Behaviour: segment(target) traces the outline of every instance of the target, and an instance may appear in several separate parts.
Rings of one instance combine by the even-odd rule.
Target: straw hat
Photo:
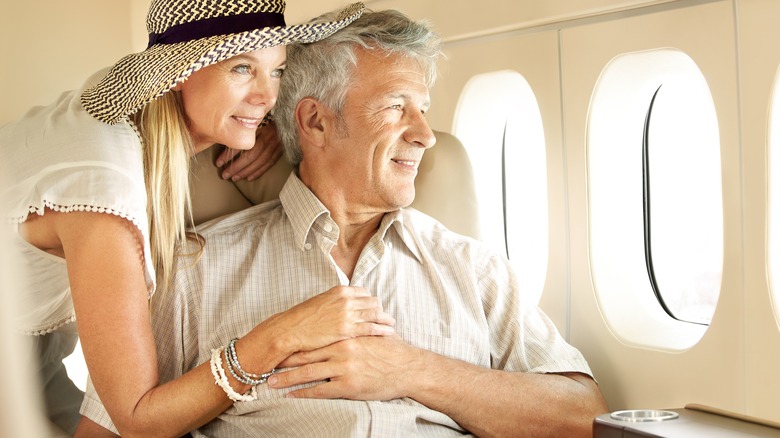
[[[95,118],[109,124],[115,124],[173,88],[199,69],[251,51],[296,42],[314,42],[329,36],[358,18],[364,10],[363,3],[355,3],[345,8],[334,22],[314,21],[305,24],[286,26],[283,15],[285,7],[285,0],[153,0],[147,18],[147,27],[150,37],[149,45],[146,50],[122,58],[97,85],[84,91],[81,97],[82,106]]]

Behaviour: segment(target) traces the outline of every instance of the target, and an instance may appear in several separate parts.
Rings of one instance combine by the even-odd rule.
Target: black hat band
[[[178,24],[161,33],[150,33],[147,49],[156,44],[173,44],[220,35],[240,33],[266,27],[286,26],[283,13],[267,12],[257,12],[227,16],[221,16]]]

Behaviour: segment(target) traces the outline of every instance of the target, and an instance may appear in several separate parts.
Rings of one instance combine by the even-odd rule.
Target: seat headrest
[[[415,183],[416,192],[415,201],[409,206],[432,216],[457,233],[477,238],[479,232],[476,195],[472,169],[465,149],[460,141],[451,134],[435,131],[437,142],[435,146],[425,152]],[[292,168],[286,160],[281,159],[261,177],[254,181],[241,180],[236,182],[222,180],[214,163],[219,150],[215,148],[210,148],[194,156],[191,169],[191,186],[194,223],[196,224],[261,203],[276,199]]]

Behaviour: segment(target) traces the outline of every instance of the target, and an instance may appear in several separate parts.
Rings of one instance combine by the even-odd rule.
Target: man
[[[436,140],[425,119],[439,49],[437,37],[426,27],[394,11],[367,12],[350,26],[320,43],[289,47],[287,70],[275,117],[294,171],[281,191],[280,201],[256,206],[207,225],[200,230],[205,243],[199,264],[194,268],[183,262],[172,290],[153,302],[162,382],[171,379],[212,358],[213,369],[221,369],[221,362],[247,357],[238,349],[236,358],[220,355],[220,349],[264,321],[335,286],[363,288],[381,300],[383,310],[395,318],[393,336],[354,336],[316,349],[298,351],[276,365],[277,372],[249,393],[223,370],[214,376],[238,402],[212,422],[192,433],[196,436],[453,436],[467,434],[483,436],[590,436],[592,419],[607,409],[582,355],[562,339],[548,317],[518,294],[517,281],[508,261],[473,240],[454,234],[428,216],[405,207],[413,201],[417,166]],[[94,410],[96,399],[88,394],[84,413],[108,426]]]

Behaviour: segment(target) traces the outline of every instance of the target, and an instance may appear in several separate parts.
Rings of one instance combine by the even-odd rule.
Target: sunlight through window
[[[776,320],[780,323],[780,70],[776,76],[771,105],[771,112],[769,130],[769,151],[768,194],[769,199],[768,232],[768,256],[770,287]]]
[[[468,83],[461,94],[457,109],[453,132],[464,144],[473,167],[480,214],[480,233],[484,242],[507,255],[522,282],[521,290],[538,301],[544,287],[548,258],[548,216],[546,154],[542,122],[536,98],[528,83],[518,72],[502,71],[474,76]]]
[[[704,77],[692,59],[678,50],[662,49],[622,55],[612,60],[602,73],[592,98],[588,124],[588,186],[592,272],[600,308],[614,333],[628,343],[675,350],[688,348],[700,340],[713,315],[720,291],[723,257],[723,214],[719,135],[714,105]]]

